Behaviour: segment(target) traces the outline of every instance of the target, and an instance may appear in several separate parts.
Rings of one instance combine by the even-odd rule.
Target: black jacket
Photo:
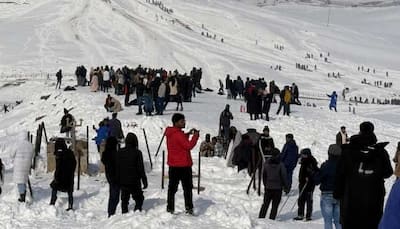
[[[282,162],[280,162],[279,156],[275,156],[270,158],[265,161],[263,171],[263,183],[265,187],[265,189],[280,190],[284,189],[285,190],[288,188],[286,168]]]
[[[114,118],[110,120],[108,124],[110,129],[109,137],[114,137],[118,139],[120,139],[124,137],[124,136],[121,123],[118,119],[115,118],[114,120]]]
[[[384,149],[385,143],[374,144],[378,141],[373,133],[357,135],[351,137],[350,144],[342,146],[342,155],[338,163],[336,172],[334,197],[341,200],[341,222],[344,228],[372,228],[376,229],[378,225],[383,212],[383,208],[385,192],[384,180],[392,175],[393,171],[387,151]]]
[[[127,135],[126,143],[126,147],[119,150],[117,155],[117,161],[116,179],[118,184],[123,187],[137,185],[142,181],[144,185],[147,184],[147,178],[144,167],[143,160],[142,152],[137,148],[137,143],[132,142]]]
[[[74,186],[74,174],[76,167],[76,160],[73,152],[69,149],[63,149],[55,152],[56,154],[56,169],[54,175],[54,179],[51,184],[50,183],[51,188],[64,192],[72,191]]]
[[[299,187],[300,191],[304,189],[304,192],[310,192],[314,191],[315,185],[315,176],[319,169],[317,163],[316,159],[312,156],[311,155],[306,158],[301,158],[300,164],[301,164],[300,170],[299,173]]]
[[[109,137],[106,142],[106,146],[104,151],[102,154],[101,160],[105,167],[105,173],[107,180],[110,184],[116,184],[117,182],[116,174],[117,166],[116,162],[117,160],[117,145],[118,143],[116,138],[112,137]]]
[[[322,164],[319,172],[316,177],[315,181],[316,185],[320,184],[320,188],[321,192],[333,193],[335,185],[335,177],[337,164],[339,157],[333,157],[333,156],[330,158]]]

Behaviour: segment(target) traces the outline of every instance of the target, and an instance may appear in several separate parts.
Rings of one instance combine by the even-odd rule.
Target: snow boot
[[[188,209],[184,212],[188,215],[194,215],[194,213],[193,209]]]
[[[22,193],[21,195],[20,193],[20,198],[17,200],[20,202],[25,202],[26,193]]]
[[[293,220],[300,221],[298,220],[302,220],[305,218],[302,216],[298,216],[293,219]]]

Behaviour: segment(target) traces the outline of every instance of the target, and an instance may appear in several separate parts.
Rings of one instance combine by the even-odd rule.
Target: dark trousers
[[[192,171],[191,167],[169,167],[169,182],[168,189],[167,206],[167,210],[172,212],[174,211],[175,203],[175,194],[177,191],[179,183],[179,181],[181,181],[184,194],[185,205],[185,209],[188,210],[192,210],[193,208],[192,191],[193,188]]]
[[[290,104],[288,103],[284,103],[283,108],[284,108],[283,115],[285,115],[289,116],[290,112]]]
[[[304,217],[304,214],[305,206],[307,206],[306,217],[306,218],[310,218],[312,214],[313,208],[313,192],[311,192],[306,190],[299,196],[298,203],[298,216]],[[302,190],[300,189],[299,189],[300,191]]]
[[[121,206],[122,212],[123,214],[128,212],[129,199],[132,195],[132,199],[136,202],[135,206],[134,211],[139,210],[141,212],[144,199],[143,192],[141,186],[140,179],[136,184],[127,186],[121,186]]]
[[[280,112],[282,108],[283,106],[284,108],[284,104],[285,104],[283,100],[281,100],[279,104],[278,110],[277,110],[276,114],[278,115]]]
[[[73,204],[73,190],[71,190],[67,192],[68,194],[68,205],[69,203],[68,207],[71,208],[72,208]],[[52,192],[50,204],[54,205],[57,199],[57,191],[56,189],[52,189]]]
[[[56,88],[57,90],[57,86],[60,90],[61,86],[61,80],[59,81],[57,81]]]
[[[272,200],[272,207],[269,218],[273,220],[276,218],[279,204],[281,200],[282,195],[282,191],[281,189],[277,190],[270,189],[266,189],[264,195],[264,200],[261,208],[259,214],[259,218],[265,218],[267,211]]]
[[[109,217],[115,214],[116,209],[118,205],[120,196],[120,189],[119,185],[110,183],[109,186],[109,192],[108,209],[108,215]],[[129,195],[128,198],[129,200]]]

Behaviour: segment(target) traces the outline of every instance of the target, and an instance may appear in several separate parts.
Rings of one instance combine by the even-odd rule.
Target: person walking
[[[290,191],[292,183],[292,180],[293,172],[297,164],[297,163],[299,156],[298,147],[294,139],[294,138],[293,134],[288,133],[290,134],[286,134],[286,142],[281,152],[281,160],[284,164],[287,172],[287,176],[289,191]]]

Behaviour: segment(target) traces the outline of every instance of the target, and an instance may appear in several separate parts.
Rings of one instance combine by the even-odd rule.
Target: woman
[[[57,198],[57,191],[66,192],[68,193],[68,207],[66,211],[73,210],[73,196],[74,178],[74,174],[76,166],[76,160],[73,152],[69,149],[68,149],[64,139],[58,138],[56,141],[55,145],[56,165],[56,169],[54,175],[54,179],[50,185],[52,189],[52,193],[51,198],[50,205],[55,205]]]

